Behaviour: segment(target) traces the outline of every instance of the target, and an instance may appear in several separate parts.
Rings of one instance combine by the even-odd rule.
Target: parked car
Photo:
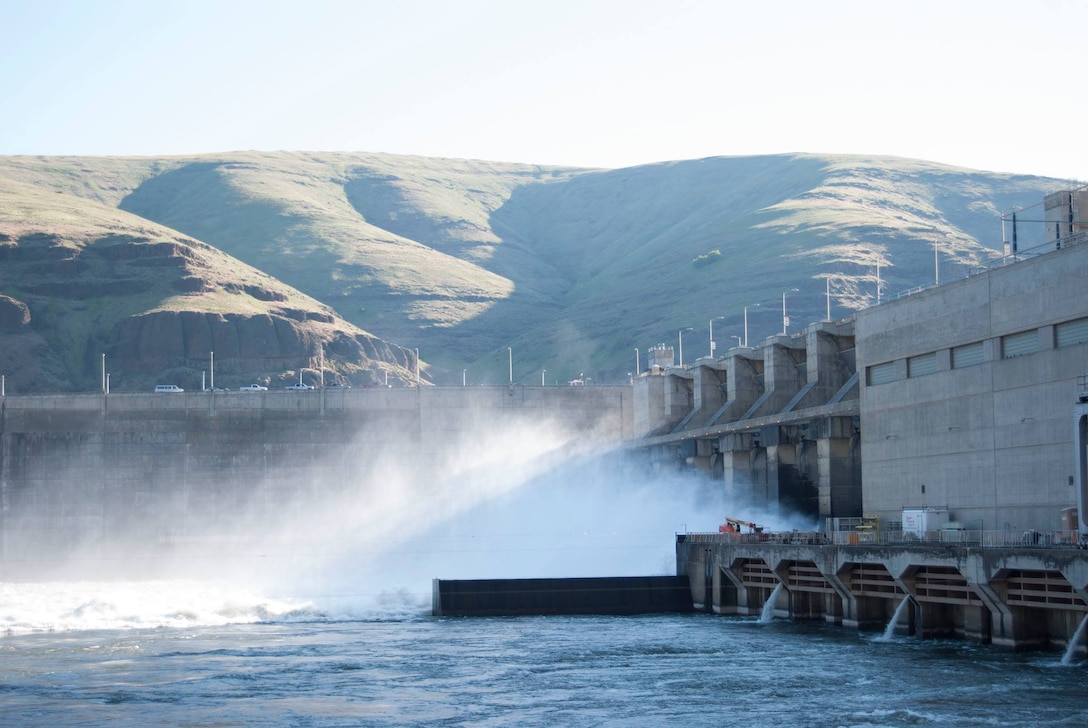
[[[171,384],[169,385],[157,385],[154,391],[157,393],[163,393],[184,392],[184,390],[176,385]]]
[[[267,391],[267,387],[257,384],[252,384],[240,387],[240,391]]]
[[[315,388],[310,385],[300,383],[296,383],[288,386],[284,389],[291,390],[311,390]]]

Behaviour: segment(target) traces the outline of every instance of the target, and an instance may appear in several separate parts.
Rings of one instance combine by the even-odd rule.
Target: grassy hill
[[[199,389],[205,371],[210,385],[212,351],[219,350],[219,384],[236,385],[258,379],[270,384],[292,381],[302,369],[318,370],[327,351],[328,380],[384,381],[386,371],[399,378],[411,378],[409,351],[386,344],[344,321],[329,307],[202,242],[114,207],[126,190],[156,169],[154,164],[138,162],[129,167],[105,164],[105,174],[97,175],[90,169],[55,160],[58,164],[24,165],[0,176],[0,369],[5,374],[9,392],[94,390],[100,387],[103,353],[114,390],[144,390],[163,380]]]
[[[1035,204],[1061,181],[981,172],[906,159],[813,155],[712,158],[613,170],[594,170],[372,154],[326,153],[238,153],[167,158],[0,158],[0,294],[27,304],[32,323],[20,330],[51,350],[43,381],[87,384],[92,356],[126,319],[164,311],[198,311],[219,316],[276,316],[310,328],[301,341],[366,340],[374,361],[336,364],[352,375],[377,376],[386,364],[402,374],[411,368],[410,350],[418,348],[431,380],[459,385],[464,368],[471,383],[506,382],[509,346],[514,352],[515,380],[559,382],[585,374],[599,382],[621,382],[634,367],[633,353],[662,341],[673,346],[682,327],[686,361],[707,353],[711,318],[721,352],[743,331],[743,309],[749,306],[750,343],[781,330],[781,294],[787,292],[792,331],[826,316],[825,279],[831,279],[833,318],[874,302],[877,264],[891,293],[933,281],[935,245],[944,281],[952,279],[995,253],[1000,245],[999,211]],[[184,272],[168,280],[150,277],[149,269],[90,263],[95,255],[69,255],[87,264],[79,280],[112,284],[70,289],[71,298],[51,294],[61,269],[27,266],[35,235],[54,235],[46,248],[97,249],[117,235],[180,246]],[[142,356],[147,369],[166,362]],[[174,357],[192,369],[195,357]],[[128,284],[142,292],[118,294]]]

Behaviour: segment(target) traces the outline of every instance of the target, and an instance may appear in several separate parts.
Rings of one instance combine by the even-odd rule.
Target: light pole
[[[542,369],[541,376],[541,385],[542,387],[546,386],[545,383],[545,379],[546,369]]]
[[[683,367],[683,357],[682,338],[682,334],[694,330],[690,327],[682,329],[678,331],[678,343],[679,365],[681,367]]]
[[[789,319],[786,310],[786,298],[787,292],[783,292],[782,295],[782,306],[783,328],[782,335],[787,335],[789,324]],[[798,288],[791,288],[788,292],[799,292]]]
[[[743,345],[746,349],[748,346],[748,308],[750,307],[754,308],[760,306],[760,303],[759,303],[749,305],[744,307],[744,332]]]
[[[508,347],[509,367],[509,382],[511,386],[513,384],[512,365],[512,347]]]
[[[420,380],[419,357],[419,349],[415,347],[414,351],[415,355],[414,367],[415,371],[415,383],[418,388],[420,385]],[[300,384],[301,382],[301,370],[300,372]]]
[[[214,392],[214,351],[210,351],[210,387]]]
[[[106,355],[104,352],[101,356],[101,390],[104,395],[106,392]]]
[[[467,369],[463,369],[462,375],[462,387],[467,386]]]
[[[939,275],[938,252],[938,248],[937,241],[935,238],[934,243],[934,258],[935,280],[935,286],[939,286]]]
[[[731,338],[736,339],[738,343],[738,347],[739,347],[743,346],[741,337],[736,335],[732,335]]]
[[[725,318],[724,316],[718,316],[718,317],[711,318],[709,322],[710,356],[712,360],[714,358],[715,348],[715,342],[713,332],[713,323],[717,320],[721,320]]]
[[[639,350],[636,346],[634,349],[635,354],[636,366],[636,376],[640,374],[640,359]]]

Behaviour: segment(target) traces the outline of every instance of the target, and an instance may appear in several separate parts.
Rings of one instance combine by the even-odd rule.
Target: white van
[[[156,385],[154,392],[159,393],[184,392],[184,390],[176,385],[171,384],[169,385]]]

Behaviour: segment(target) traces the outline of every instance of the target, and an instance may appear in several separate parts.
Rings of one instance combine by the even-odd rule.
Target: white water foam
[[[1086,614],[1079,624],[1077,629],[1069,642],[1061,660],[1061,664],[1066,665],[1071,665],[1079,645],[1083,638],[1085,631],[1088,626],[1088,614]]]
[[[780,582],[775,587],[762,607],[761,615],[758,621],[761,624],[767,624],[773,621],[774,617],[774,612],[777,600],[783,588],[783,584]]]
[[[341,483],[300,482],[301,497],[274,510],[240,511],[230,523],[202,530],[197,518],[185,541],[172,542],[169,553],[137,558],[138,574],[122,559],[70,563],[68,581],[54,578],[44,583],[0,583],[0,630],[11,632],[204,625],[297,619],[357,619],[418,618],[430,610],[432,579],[674,575],[676,532],[716,531],[725,513],[759,519],[755,512],[727,502],[720,483],[690,475],[652,473],[614,456],[572,443],[546,424],[475,433],[420,462],[389,459],[360,462],[358,474]]]
[[[883,634],[878,640],[887,642],[893,640],[895,636],[895,631],[902,615],[910,602],[910,596],[904,596],[895,611],[893,615],[889,621]]]

